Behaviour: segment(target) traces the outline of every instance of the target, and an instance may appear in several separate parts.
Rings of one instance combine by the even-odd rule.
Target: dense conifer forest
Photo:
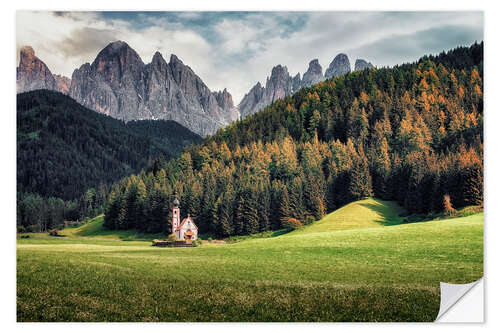
[[[483,197],[483,42],[469,47],[460,47],[436,56],[426,56],[414,63],[388,68],[368,69],[325,81],[278,101],[257,113],[220,130],[201,145],[191,146],[178,158],[151,170],[124,178],[112,187],[106,209],[105,226],[111,229],[136,229],[148,232],[169,232],[171,203],[176,196],[180,199],[182,214],[191,213],[201,233],[210,233],[220,236],[240,235],[275,229],[292,224],[309,222],[349,202],[369,196],[398,201],[409,213],[424,214],[442,211],[446,208],[482,204]]]
[[[85,108],[69,97],[57,92],[46,90],[38,90],[17,95],[17,168],[18,224],[30,224],[42,218],[33,215],[45,214],[43,225],[53,225],[52,221],[60,221],[64,215],[67,219],[76,219],[102,212],[109,191],[108,185],[132,173],[136,173],[143,169],[154,168],[160,161],[179,156],[185,146],[194,143],[200,143],[203,139],[174,121],[135,121],[127,123]]]

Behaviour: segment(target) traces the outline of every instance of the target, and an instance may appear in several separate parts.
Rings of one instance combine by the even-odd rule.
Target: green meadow
[[[394,203],[373,199],[366,199],[345,206],[314,223],[287,234],[269,233],[268,237],[250,238],[228,244],[207,244],[193,248],[152,248],[150,238],[157,235],[143,235],[128,231],[123,234],[102,230],[102,216],[82,227],[63,230],[66,237],[59,238],[38,234],[26,239],[17,239],[17,321],[329,321],[433,321],[437,316],[440,299],[439,282],[469,283],[483,276],[483,212],[463,217],[422,222],[404,223],[403,210]]]

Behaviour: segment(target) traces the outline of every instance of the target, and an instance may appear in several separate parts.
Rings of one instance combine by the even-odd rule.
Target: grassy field
[[[439,282],[466,283],[477,280],[483,275],[483,213],[452,219],[401,225],[400,209],[394,203],[368,199],[344,207],[309,226],[285,235],[246,239],[233,244],[208,244],[195,248],[156,248],[146,241],[123,241],[90,224],[83,229],[96,228],[85,237],[80,230],[66,230],[68,237],[19,239],[17,247],[17,321],[434,321],[439,309]]]

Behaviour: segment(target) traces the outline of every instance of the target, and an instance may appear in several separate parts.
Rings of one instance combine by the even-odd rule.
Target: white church
[[[189,215],[180,222],[180,210],[179,206],[180,204],[178,199],[175,199],[173,203],[174,204],[172,216],[172,231],[176,236],[178,240],[184,240],[188,245],[194,240],[198,239],[198,229],[191,217]]]

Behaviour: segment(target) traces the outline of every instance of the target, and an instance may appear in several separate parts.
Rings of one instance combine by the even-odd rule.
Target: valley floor
[[[483,212],[460,218],[417,223],[402,224],[391,203],[369,199],[342,208],[310,226],[279,237],[245,240],[232,244],[207,244],[194,248],[156,248],[148,241],[125,241],[118,239],[98,239],[87,237],[17,239],[17,321],[396,321],[434,321],[439,309],[439,282],[469,283],[483,276]],[[338,227],[353,220],[345,216],[367,214],[362,228]]]

